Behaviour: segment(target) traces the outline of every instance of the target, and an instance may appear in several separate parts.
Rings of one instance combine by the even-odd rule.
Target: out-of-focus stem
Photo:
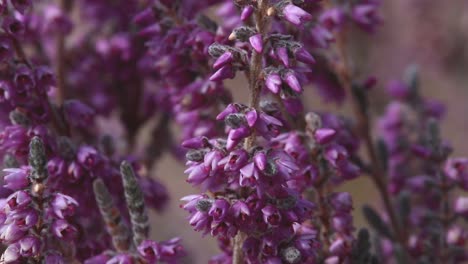
[[[317,187],[318,198],[317,202],[319,207],[320,215],[319,217],[322,224],[322,232],[321,232],[325,249],[328,250],[330,246],[330,238],[331,232],[330,221],[331,217],[328,206],[327,207],[325,185],[328,177],[324,175],[324,184],[321,184],[321,186]]]
[[[56,52],[57,52],[56,56],[55,71],[57,83],[57,90],[56,97],[58,105],[62,105],[67,96],[66,85],[66,50],[65,46],[66,36],[61,32],[57,35],[56,44]],[[68,14],[71,10],[73,4],[72,0],[61,0],[60,5],[64,13],[64,14]]]
[[[347,93],[351,96],[350,102],[356,119],[357,119],[358,132],[363,140],[367,154],[370,160],[371,172],[370,174],[371,178],[378,190],[386,211],[388,214],[394,232],[399,242],[404,248],[406,245],[406,239],[399,223],[386,186],[386,181],[385,174],[380,161],[378,158],[372,138],[370,128],[370,118],[368,114],[361,106],[357,97],[353,95],[352,86],[352,72],[347,52],[346,41],[346,31],[344,30],[336,35],[336,46],[341,63],[338,67],[337,71],[341,84],[345,89]]]

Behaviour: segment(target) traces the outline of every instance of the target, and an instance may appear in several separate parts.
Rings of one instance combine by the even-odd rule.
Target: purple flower
[[[157,242],[150,240],[144,240],[138,247],[138,251],[141,256],[147,261],[151,263],[155,263],[159,258],[159,245]]]
[[[283,81],[288,84],[289,87],[293,90],[298,93],[301,93],[302,91],[302,87],[299,81],[299,80],[293,71],[287,71],[282,77]]]
[[[213,67],[216,71],[217,70],[225,66],[226,65],[230,64],[233,62],[234,58],[232,53],[228,51],[228,52],[223,53],[222,55],[217,58],[213,65]]]
[[[13,54],[13,47],[11,41],[8,37],[2,36],[0,36],[0,62],[10,59]]]
[[[252,46],[253,49],[258,53],[262,53],[263,51],[263,42],[262,35],[260,34],[256,34],[249,37],[249,41]]]
[[[80,101],[76,100],[69,100],[64,103],[64,110],[66,119],[69,124],[75,127],[84,129],[88,128],[93,125],[95,112],[88,106]]]
[[[14,213],[9,213],[5,222],[7,224],[12,224],[16,225],[17,228],[23,231],[26,231],[33,227],[37,223],[38,219],[38,212],[33,209],[27,209]]]
[[[135,262],[134,257],[127,253],[120,253],[114,256],[105,263],[107,264],[132,264]]]
[[[454,208],[455,213],[465,218],[468,218],[468,197],[460,196],[462,197],[458,197],[455,201]]]
[[[331,142],[335,137],[335,136],[337,133],[334,129],[326,128],[320,128],[316,130],[314,134],[315,140],[320,144],[326,144]]]
[[[282,83],[282,81],[280,75],[275,73],[270,73],[272,74],[268,74],[265,78],[265,84],[268,89],[273,93],[276,94],[280,91]]]
[[[212,216],[215,223],[219,223],[224,220],[227,216],[229,211],[230,205],[226,200],[222,199],[216,199],[208,213],[211,217]]]
[[[28,172],[29,174],[28,168],[24,167],[22,168],[14,168],[4,169],[3,171],[8,173],[4,178],[5,185],[4,186],[12,190],[20,190],[28,186],[29,185]]]
[[[181,245],[181,239],[179,238],[174,238],[172,239],[167,241],[163,241],[159,243],[159,252],[160,258],[159,256],[160,261],[162,261],[168,263],[172,263],[174,264],[179,262],[179,260],[178,259],[186,255],[184,249]]]
[[[13,263],[17,262],[20,258],[21,257],[20,252],[20,247],[19,243],[15,243],[8,245],[8,246],[3,253],[1,257],[0,262],[5,263]]]
[[[56,219],[52,224],[51,229],[53,234],[57,237],[61,239],[67,240],[71,240],[76,236],[77,232],[76,228],[71,225],[66,221],[62,219]]]
[[[94,168],[100,164],[98,163],[102,160],[97,151],[97,150],[92,147],[88,146],[81,146],[78,151],[77,154],[77,159],[80,164],[80,165],[89,170],[93,169]]]
[[[386,87],[387,93],[391,96],[397,99],[403,100],[408,99],[408,98],[410,94],[410,89],[407,84],[401,81],[397,80],[392,80],[394,81],[389,82]]]
[[[76,200],[69,196],[58,193],[56,193],[51,203],[51,207],[57,217],[64,219],[65,217],[73,215],[75,212],[76,207],[78,206],[78,202]]]
[[[12,36],[17,38],[22,36],[25,32],[25,27],[24,23],[23,18],[19,13],[16,13],[12,16],[6,17],[3,21],[2,26],[5,31]]]
[[[38,254],[41,247],[41,242],[37,237],[33,236],[27,236],[25,237],[19,241],[20,251],[21,256],[26,257],[36,256]]]
[[[304,22],[312,20],[312,15],[311,15],[299,7],[292,4],[287,4],[282,11],[282,13],[285,19],[286,20],[291,23],[297,26],[301,26]]]
[[[225,79],[231,79],[235,77],[235,72],[231,65],[225,65],[216,71],[209,79],[211,81],[221,81]]]
[[[245,150],[241,149],[236,149],[238,150],[231,151],[228,156],[225,157],[221,160],[220,160],[218,164],[222,166],[223,164],[224,166],[224,170],[227,171],[237,171],[247,164],[248,158],[248,154]]]
[[[455,158],[451,159],[448,159],[445,164],[444,169],[444,171],[448,178],[460,184],[460,187],[466,190],[468,190],[468,159],[466,158]]]
[[[344,22],[346,18],[346,14],[345,13],[341,8],[337,7],[327,10],[320,15],[320,21],[327,29],[332,30],[339,28]]]
[[[352,200],[352,198],[350,194],[346,192],[337,192],[339,193],[334,193],[330,195],[329,199],[331,205],[335,211],[343,213],[343,212],[348,213],[353,209]]]
[[[271,226],[275,227],[280,225],[282,219],[281,214],[277,208],[271,205],[268,205],[261,210],[262,212],[264,221]]]
[[[283,46],[281,46],[277,48],[276,47],[275,52],[276,56],[281,62],[285,67],[289,68],[289,57],[287,48]]]
[[[250,5],[246,5],[248,6],[244,7],[241,13],[241,16],[240,17],[242,21],[245,21],[250,18],[254,11],[254,8]]]
[[[378,13],[378,5],[374,4],[360,4],[362,5],[355,6],[352,11],[352,17],[357,24],[362,28],[367,31],[373,32],[372,31],[374,30],[375,26],[381,22],[381,19]]]
[[[27,67],[23,66],[18,69],[14,77],[14,83],[16,87],[17,90],[22,91],[31,91],[36,85],[34,73]]]
[[[31,203],[31,197],[27,192],[20,190],[12,194],[6,199],[6,203],[4,208],[1,209],[7,212],[25,208],[27,206]]]
[[[251,130],[249,128],[245,127],[241,127],[239,128],[230,130],[227,141],[226,147],[228,150],[232,150],[238,143],[251,134]]]
[[[19,226],[14,223],[10,223],[10,224],[3,225],[0,229],[0,240],[4,242],[9,243],[15,242],[22,238],[25,235],[26,231],[22,230]]]

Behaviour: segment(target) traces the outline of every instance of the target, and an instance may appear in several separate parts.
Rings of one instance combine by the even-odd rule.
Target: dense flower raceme
[[[448,158],[451,148],[448,143],[442,140],[439,132],[438,123],[443,116],[444,108],[440,103],[422,97],[419,92],[416,72],[410,67],[405,81],[396,80],[389,83],[387,91],[395,101],[391,102],[387,108],[385,115],[380,120],[381,134],[388,153],[387,168],[389,179],[388,188],[391,193],[400,199],[402,211],[400,215],[402,223],[410,227],[406,236],[410,255],[416,259],[424,259],[430,256],[443,258],[450,262],[462,262],[467,260],[468,254],[464,251],[466,234],[458,218],[464,219],[463,210],[460,210],[466,202],[466,198],[453,193],[453,189],[467,190],[467,163],[465,158]],[[387,238],[383,238],[381,244],[383,252],[390,257],[395,254],[395,248],[389,244]],[[443,246],[439,244],[442,239]]]
[[[0,149],[6,167],[2,197],[13,205],[19,199],[25,202],[24,206],[14,210],[6,205],[1,208],[6,221],[2,221],[2,241],[9,250],[4,253],[4,262],[9,263],[32,259],[39,260],[52,258],[58,263],[69,262],[75,259],[81,261],[109,248],[110,237],[106,232],[92,190],[92,182],[97,178],[103,179],[111,190],[118,207],[122,209],[126,207],[123,198],[118,195],[122,189],[116,164],[123,157],[110,148],[112,142],[103,141],[98,149],[83,142],[83,137],[93,143],[101,141],[101,135],[97,134],[95,139],[89,138],[94,131],[93,126],[96,111],[78,100],[68,100],[61,106],[56,106],[54,100],[59,99],[56,95],[59,84],[50,68],[36,65],[30,61],[23,47],[39,40],[32,37],[42,31],[43,27],[34,28],[40,21],[34,22],[37,14],[32,11],[33,7],[29,6],[24,14],[15,13],[16,4],[12,4],[2,13],[6,22],[14,15],[18,27],[27,27],[29,33],[24,35],[18,34],[5,27],[2,33],[2,43],[1,95],[2,127]],[[49,175],[42,186],[31,182],[33,170],[26,166],[29,142],[35,137],[41,138],[47,155],[46,163],[41,166],[41,173]],[[156,209],[162,209],[167,199],[167,191],[160,183],[148,177],[138,177],[147,204]],[[49,10],[50,6],[39,5],[38,9],[46,13],[40,18],[45,20],[60,15],[60,9]],[[54,23],[63,24],[66,19],[55,17]],[[43,192],[44,197],[40,199],[34,196],[34,192]],[[46,54],[32,54],[33,60],[39,60],[34,56],[42,56]],[[49,45],[38,41],[37,45]],[[128,219],[128,214],[123,214],[124,219]],[[135,166],[140,167],[139,163],[135,161]],[[60,247],[60,243],[64,243],[65,247]]]
[[[216,237],[221,253],[211,259],[210,263],[395,263],[413,263],[434,260],[443,263],[460,263],[467,260],[465,222],[468,218],[468,198],[456,192],[468,189],[468,159],[448,157],[452,149],[441,137],[438,126],[445,109],[440,103],[422,97],[414,73],[404,81],[393,81],[386,87],[391,101],[378,122],[377,136],[371,135],[369,93],[376,79],[358,77],[349,60],[346,45],[356,28],[372,34],[381,21],[378,0],[336,1],[306,0],[148,0],[138,1],[70,0],[52,1],[0,0],[0,155],[4,161],[4,175],[0,195],[0,221],[1,263],[179,263],[185,254],[179,238],[158,242],[149,238],[149,209],[162,210],[169,196],[165,187],[149,175],[165,151],[186,162],[187,182],[200,189],[202,193],[183,197],[181,207],[189,213],[188,222],[196,231]],[[353,221],[353,199],[349,193],[335,190],[341,183],[353,180],[362,174],[370,174],[385,206],[377,210],[365,205],[363,212],[374,232],[374,252],[370,251],[370,233],[364,229],[356,232]],[[318,110],[313,114],[302,101],[303,91],[313,85],[325,102],[341,103],[346,99],[354,102],[356,120]],[[245,91],[249,91],[249,105],[235,102],[223,80],[246,76]]]

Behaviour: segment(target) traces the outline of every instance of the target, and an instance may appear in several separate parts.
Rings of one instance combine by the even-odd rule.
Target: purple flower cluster
[[[183,197],[181,206],[188,214],[188,223],[196,231],[215,237],[221,252],[209,261],[214,264],[383,263],[462,263],[468,260],[466,222],[468,218],[468,197],[462,193],[468,190],[468,158],[450,156],[453,148],[442,138],[439,126],[446,108],[439,102],[422,97],[416,72],[411,68],[404,80],[392,80],[386,87],[390,100],[373,130],[373,97],[377,78],[362,74],[350,51],[355,30],[374,33],[381,21],[379,0],[328,1],[322,0],[144,0],[140,1],[66,0],[51,1],[0,0],[0,156],[3,160],[3,176],[0,189],[0,263],[126,263],[181,263],[187,254],[179,237],[164,241],[155,241],[149,236],[152,225],[148,209],[163,210],[168,199],[168,190],[151,175],[165,153],[169,153],[179,161],[186,160],[187,182],[202,192]],[[369,176],[380,198],[381,207],[363,206],[363,214],[373,232],[356,228],[353,198],[342,185],[361,176]],[[342,115],[310,108],[303,99],[312,85],[324,102],[349,103],[351,108]],[[238,90],[248,92],[248,103],[236,102],[228,87],[232,82]]]
[[[448,262],[462,262],[467,260],[468,254],[463,250],[467,234],[463,229],[460,219],[466,219],[466,197],[454,194],[455,189],[467,190],[467,158],[448,158],[452,150],[448,143],[441,139],[438,124],[444,113],[444,107],[438,102],[426,99],[420,95],[416,70],[410,67],[405,81],[396,80],[389,83],[386,90],[394,100],[388,106],[384,115],[380,120],[379,124],[384,145],[388,154],[386,162],[389,179],[387,188],[391,194],[400,199],[401,206],[400,221],[408,228],[404,237],[409,256],[415,259],[422,259],[432,256]],[[395,256],[395,249],[388,241],[388,237],[381,242],[382,251],[389,257]]]
[[[204,194],[187,196],[182,199],[185,203],[182,207],[190,213],[189,222],[197,231],[214,236],[218,239],[223,254],[212,259],[212,263],[319,263],[325,259],[329,263],[350,262],[355,240],[351,213],[352,201],[348,193],[325,193],[325,189],[356,177],[361,173],[360,164],[354,161],[357,156],[358,140],[352,131],[354,127],[341,118],[330,114],[319,115],[312,113],[304,115],[299,97],[307,80],[306,71],[317,62],[309,51],[311,48],[295,40],[293,33],[302,34],[302,28],[308,27],[319,4],[305,1],[297,4],[287,1],[236,1],[241,10],[241,20],[255,26],[236,26],[228,38],[236,43],[216,43],[210,46],[209,53],[215,59],[210,80],[217,82],[235,77],[236,72],[244,72],[248,78],[251,94],[249,106],[238,103],[229,104],[215,119],[224,121],[226,138],[197,137],[184,141],[181,145],[190,150],[186,153],[188,182],[203,189]],[[306,193],[313,190],[318,191],[312,202]],[[296,27],[288,31],[290,23]],[[274,31],[270,33],[270,25]]]
[[[71,197],[57,192],[50,193],[46,186],[48,175],[46,168],[46,158],[43,144],[39,138],[35,137],[31,142],[29,154],[29,167],[6,169],[9,174],[5,177],[5,186],[15,192],[2,200],[0,211],[2,223],[0,230],[1,242],[8,245],[0,258],[3,263],[18,263],[36,259],[52,257],[60,258],[62,262],[74,259],[72,251],[66,252],[64,248],[73,246],[73,242],[78,233],[76,227],[71,223],[79,203]],[[60,257],[55,251],[63,253]]]

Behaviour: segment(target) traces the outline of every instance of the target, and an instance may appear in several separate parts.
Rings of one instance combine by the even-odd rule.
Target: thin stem
[[[57,90],[56,97],[58,105],[62,105],[64,101],[67,97],[66,82],[66,50],[65,45],[66,37],[64,33],[59,33],[56,40],[56,48],[57,52],[56,56],[55,71],[57,83]],[[65,14],[67,14],[71,11],[72,5],[72,0],[61,0],[60,3],[62,9]]]
[[[325,177],[324,181],[326,181],[321,186],[317,187],[318,199],[319,211],[320,213],[319,218],[322,224],[323,231],[322,232],[321,231],[325,250],[326,249],[327,251],[330,247],[330,239],[331,231],[330,220],[331,216],[329,210],[326,199],[326,189],[325,187],[328,176],[323,176]]]
[[[372,139],[370,125],[370,118],[367,112],[361,106],[357,97],[353,95],[352,86],[352,72],[350,65],[349,58],[346,49],[346,35],[344,30],[336,36],[336,45],[339,56],[341,60],[341,64],[338,66],[337,73],[342,85],[351,97],[350,101],[357,123],[358,132],[364,141],[365,149],[370,160],[370,174],[371,178],[378,190],[396,236],[401,245],[405,247],[406,243],[406,239],[398,221],[390,196],[386,187],[386,178],[381,163],[375,150],[375,147]]]
[[[249,106],[258,110],[259,106],[259,101],[262,87],[262,83],[260,79],[263,63],[263,53],[259,53],[252,49],[252,54],[249,71],[249,88],[250,92],[249,101]],[[269,0],[257,0],[257,9],[255,13],[255,26],[258,32],[262,37],[263,40],[268,30],[268,21],[267,10],[269,7]],[[241,264],[245,263],[242,251],[242,246],[245,239],[245,234],[239,231],[237,235],[234,237],[233,250],[233,264]],[[256,133],[254,132],[244,141],[244,148],[248,150],[252,147],[255,141]]]

